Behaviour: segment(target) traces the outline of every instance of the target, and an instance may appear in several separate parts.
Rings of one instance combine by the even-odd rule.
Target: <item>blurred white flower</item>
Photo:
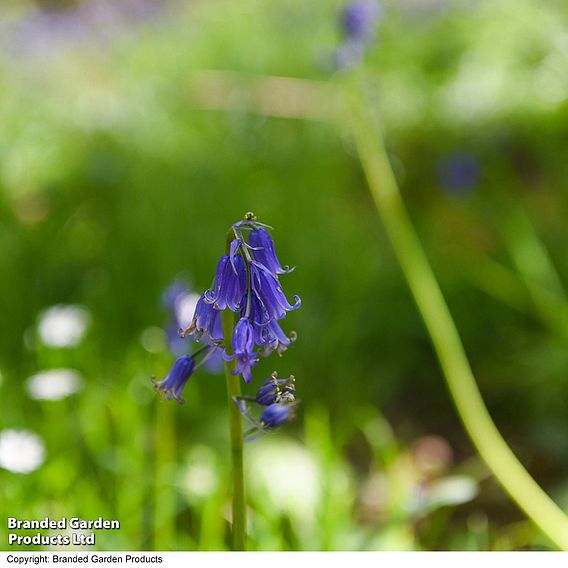
[[[20,473],[24,474],[29,473],[38,468],[43,462],[45,458],[45,449],[42,441],[36,434],[23,430],[8,429],[0,432],[0,467],[15,473]]]
[[[82,340],[90,321],[90,314],[85,308],[79,305],[71,305],[59,304],[47,309],[40,314],[38,329],[40,337],[43,343],[50,347],[72,347],[78,344]]]
[[[187,494],[188,498],[195,498],[200,499],[211,495],[216,489],[218,485],[218,479],[215,456],[213,452],[207,447],[199,446],[192,450],[186,467],[181,476],[179,484],[182,490]]]
[[[60,400],[79,391],[82,385],[82,378],[78,371],[71,369],[66,369],[52,369],[40,372],[28,378],[26,382],[26,387],[31,398],[38,400]]]
[[[422,505],[421,509],[427,511],[432,511],[445,506],[456,506],[471,501],[478,495],[479,491],[476,480],[471,477],[464,475],[452,475],[433,482],[424,488],[422,498]]]
[[[180,327],[185,328],[189,327],[193,318],[196,306],[200,298],[199,294],[191,293],[186,293],[181,295],[176,299],[175,306],[175,315]]]
[[[297,443],[289,441],[282,442],[274,440],[269,444],[257,444],[250,447],[248,463],[250,470],[250,481],[254,491],[266,496],[275,509],[293,515],[297,518],[306,520],[313,516],[321,496],[321,481],[317,463],[309,452]]]

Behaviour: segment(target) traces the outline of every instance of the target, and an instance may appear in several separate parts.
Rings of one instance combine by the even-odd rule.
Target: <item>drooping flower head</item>
[[[154,381],[155,391],[162,393],[164,399],[170,400],[173,399],[180,403],[184,402],[182,394],[185,387],[195,368],[195,360],[194,356],[184,355],[176,359],[172,368],[163,380],[159,381]]]
[[[252,368],[258,364],[260,356],[268,356],[274,351],[281,355],[296,339],[296,332],[286,334],[280,323],[288,314],[301,306],[300,298],[296,295],[290,303],[282,288],[279,277],[294,270],[279,262],[268,226],[257,221],[253,213],[231,226],[226,250],[219,260],[211,286],[198,299],[190,325],[181,333],[182,338],[189,334],[197,342],[203,341],[208,345],[192,356],[185,355],[177,359],[171,371],[162,381],[155,383],[156,389],[168,399],[183,400],[181,395],[187,381],[195,369],[217,352],[222,351],[224,360],[231,363],[230,369],[233,375],[241,375],[246,383],[252,382]],[[280,380],[275,373],[263,383],[256,397],[243,398],[235,401],[243,414],[252,421],[257,432],[267,432],[292,419],[296,403],[294,377]],[[249,416],[248,401],[262,408],[261,417],[253,421]],[[225,337],[223,327],[227,328],[229,321],[233,322],[230,337]],[[202,352],[206,353],[202,361],[196,366],[194,357]],[[234,313],[229,320],[223,314],[229,311]],[[172,295],[178,294],[178,290],[173,289]]]
[[[295,295],[293,304],[289,302],[281,287],[278,276],[291,272],[291,268],[282,265],[276,254],[273,241],[265,225],[256,221],[252,213],[232,226],[228,250],[220,259],[211,288],[205,291],[199,300],[191,324],[183,333],[193,335],[198,342],[203,338],[212,345],[223,345],[222,313],[226,308],[240,316],[232,334],[231,345],[224,345],[225,360],[235,360],[236,372],[242,375],[246,383],[251,381],[251,367],[257,364],[259,355],[268,356],[273,350],[281,354],[296,338],[295,332],[286,335],[279,323],[291,311],[298,309],[301,304],[300,298]]]

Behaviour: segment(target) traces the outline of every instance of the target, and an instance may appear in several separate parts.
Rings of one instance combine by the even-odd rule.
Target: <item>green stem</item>
[[[483,401],[456,327],[429,262],[411,222],[400,193],[374,117],[361,96],[353,102],[349,117],[353,135],[374,202],[382,219],[387,233],[430,336],[453,399],[464,425],[480,455],[503,487],[532,520],[560,549],[568,550],[568,518],[532,478],[513,453],[497,429]]]
[[[232,495],[233,499],[232,506],[232,550],[246,550],[246,509],[243,456],[243,438],[242,417],[233,399],[241,395],[240,376],[233,375],[235,368],[235,360],[225,362],[225,370],[227,390],[232,471]],[[234,325],[234,314],[229,310],[225,310],[222,314],[224,344],[228,354],[230,351],[232,332]],[[230,236],[227,241],[227,255],[229,251]]]
[[[174,408],[168,404],[157,404],[156,409],[156,421],[154,445],[156,460],[155,470],[154,521],[154,550],[175,550],[175,537],[176,527],[175,523],[176,511],[176,497],[175,490],[169,482],[171,465],[176,459],[176,433]]]

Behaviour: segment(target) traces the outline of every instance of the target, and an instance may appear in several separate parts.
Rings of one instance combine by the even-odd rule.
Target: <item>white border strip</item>
[[[184,568],[192,567],[199,568],[217,568],[230,562],[230,568],[290,568],[290,562],[298,563],[302,566],[318,563],[322,566],[333,564],[344,566],[349,563],[358,568],[405,568],[412,565],[422,568],[478,568],[482,564],[484,568],[511,566],[518,568],[532,568],[539,566],[566,568],[568,564],[568,553],[548,552],[282,552],[142,552],[99,552],[89,551],[41,552],[16,551],[12,552],[0,552],[0,567],[69,566],[89,567],[114,566],[137,567]]]

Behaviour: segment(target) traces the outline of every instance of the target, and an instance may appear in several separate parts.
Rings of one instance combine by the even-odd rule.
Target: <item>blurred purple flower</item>
[[[178,278],[171,283],[162,293],[161,298],[162,307],[166,310],[171,311],[175,311],[178,300],[185,295],[189,293],[190,288],[188,283],[184,280]]]
[[[20,19],[6,27],[5,34],[6,43],[3,47],[16,55],[43,57],[69,46],[93,44],[99,47],[138,25],[156,21],[158,15],[164,12],[164,7],[167,3],[148,0],[84,0],[72,6],[62,8],[44,7],[29,11]]]
[[[346,36],[353,40],[366,41],[373,38],[376,25],[382,16],[383,10],[379,3],[374,0],[355,0],[345,7],[341,15],[341,22],[343,30]]]
[[[464,153],[454,153],[440,160],[437,167],[437,175],[439,182],[445,191],[449,193],[462,194],[466,194],[474,190],[479,183],[481,175],[481,164],[475,157],[470,154]]]
[[[347,69],[355,67],[361,63],[368,47],[374,40],[376,28],[383,15],[383,8],[376,0],[354,0],[343,9],[340,15],[340,23],[344,39],[340,45],[334,52],[334,64],[337,69]]]
[[[364,44],[358,41],[345,40],[334,52],[334,61],[336,69],[350,69],[360,65],[364,57],[366,49]]]

